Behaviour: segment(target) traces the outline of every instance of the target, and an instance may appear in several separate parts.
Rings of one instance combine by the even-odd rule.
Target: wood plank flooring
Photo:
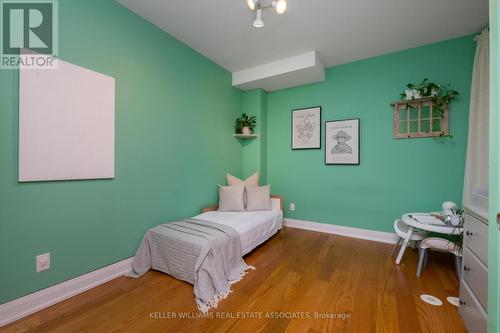
[[[121,277],[2,328],[1,332],[250,332],[466,332],[455,307],[446,302],[446,296],[458,296],[458,280],[454,272],[453,257],[431,253],[428,265],[420,279],[415,276],[418,256],[416,250],[408,250],[400,266],[395,265],[391,255],[393,246],[379,243],[296,229],[286,228],[284,232],[277,235],[246,257],[244,261],[258,268],[232,287],[233,293],[205,318],[200,318],[194,302],[192,286],[157,271],[151,271],[139,279]],[[434,295],[443,301],[443,305],[438,307],[424,303],[419,297],[423,293]]]

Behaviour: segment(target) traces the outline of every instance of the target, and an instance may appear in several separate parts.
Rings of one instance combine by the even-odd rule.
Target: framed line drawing
[[[320,106],[314,107],[292,110],[291,146],[292,150],[305,149],[321,149],[321,108]]]
[[[360,121],[358,118],[352,119],[332,121],[325,121],[325,164],[330,165],[359,165],[360,163],[359,153],[360,149],[359,126]]]

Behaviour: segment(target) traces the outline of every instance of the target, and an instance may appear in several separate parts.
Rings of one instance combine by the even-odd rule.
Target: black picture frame
[[[290,145],[292,150],[306,150],[321,149],[322,147],[322,107],[320,106],[312,106],[310,107],[306,107],[302,108],[294,109],[291,110],[291,141]],[[297,112],[302,111],[311,110],[314,109],[318,109],[319,115],[319,124],[318,128],[319,130],[317,136],[318,134],[317,142],[318,140],[318,146],[310,147],[294,147],[294,113]]]
[[[360,118],[352,118],[348,119],[335,120],[325,121],[325,144],[324,161],[325,165],[360,165],[360,141],[361,137],[360,135],[361,129],[360,122]],[[330,123],[335,123],[350,122],[355,120],[356,124],[357,144],[353,147],[356,147],[356,157],[355,162],[342,161],[336,162],[332,162],[328,160],[329,146],[330,146],[328,142],[329,138],[328,139],[329,134],[328,125]],[[336,146],[338,146],[338,140]]]

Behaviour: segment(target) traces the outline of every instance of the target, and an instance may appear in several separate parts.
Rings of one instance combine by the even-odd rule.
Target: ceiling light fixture
[[[253,23],[253,27],[260,28],[264,26],[264,23],[262,19],[262,10],[273,6],[278,14],[282,14],[286,12],[287,8],[287,0],[274,0],[271,2],[264,3],[266,0],[246,0],[247,4],[250,10],[256,10],[256,17]]]
[[[275,6],[276,11],[278,14],[282,14],[286,11],[287,5],[287,4],[286,0],[280,0],[276,1],[273,1],[272,4],[274,8]]]
[[[253,11],[255,8],[255,0],[247,0],[247,4],[249,8],[249,9]]]
[[[253,26],[257,28],[262,28],[264,25],[264,23],[262,19],[262,9],[260,8],[258,8],[256,14],[256,18],[253,23]]]

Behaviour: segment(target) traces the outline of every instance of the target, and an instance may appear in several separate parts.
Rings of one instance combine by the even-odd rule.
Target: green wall
[[[296,203],[296,212],[286,211],[286,216],[290,218],[390,232],[395,218],[405,212],[439,210],[443,201],[450,200],[461,203],[465,160],[469,99],[475,44],[472,35],[339,66],[328,68],[325,82],[268,93],[268,180],[273,188],[273,193],[284,194],[287,208],[290,202]],[[434,139],[392,139],[392,109],[389,104],[397,98],[408,82],[420,82],[424,77],[439,83],[451,83],[461,94],[460,98],[452,103],[450,130],[454,138]],[[324,124],[322,131],[322,149],[292,151],[290,147],[291,129],[291,110],[300,107],[322,106],[322,121],[355,118],[360,118],[360,166],[336,166],[324,164]]]
[[[115,2],[109,0],[61,1],[59,7],[60,58],[64,60],[111,76],[116,78],[116,176],[115,180],[48,182],[19,184],[17,180],[18,154],[18,71],[0,69],[0,303],[7,301],[132,256],[135,252],[146,229],[163,222],[196,214],[200,208],[216,201],[216,184],[224,182],[226,171],[242,176],[241,145],[232,137],[234,120],[241,110],[242,93],[231,87],[231,74]],[[35,254],[52,253],[52,267],[48,272],[35,273]]]
[[[500,86],[499,66],[499,33],[500,22],[499,18],[500,14],[498,4],[496,0],[489,0],[490,22],[490,104],[489,153],[490,157],[489,174],[489,236],[488,243],[489,247],[488,258],[488,333],[495,333],[499,331],[500,327],[500,291],[498,279],[500,275],[500,267],[499,263],[500,255],[499,231],[496,216],[500,209],[500,139],[499,132],[500,124],[499,109],[500,103],[498,90]]]
[[[249,139],[239,140],[243,148],[242,156],[243,160],[243,176],[247,177],[257,171],[260,172],[260,184],[266,184],[267,182],[267,106],[267,93],[261,89],[256,89],[244,93],[243,97],[242,112],[244,112],[251,116],[256,116],[257,125],[253,132],[258,135],[258,139],[247,140]]]

